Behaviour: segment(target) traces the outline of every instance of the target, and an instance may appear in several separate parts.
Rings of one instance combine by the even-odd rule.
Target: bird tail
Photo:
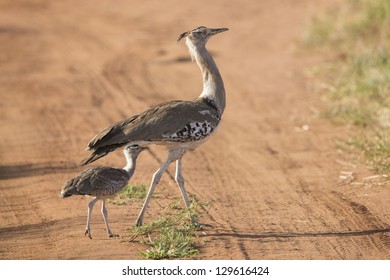
[[[83,166],[93,162],[97,160],[102,157],[106,156],[109,153],[120,147],[124,146],[127,143],[120,143],[122,144],[117,144],[99,148],[93,151],[91,155],[80,162],[80,165]]]
[[[98,154],[95,152],[93,152],[90,156],[81,161],[80,164],[82,166],[84,166],[95,161],[100,158],[105,156],[108,152],[104,153]]]

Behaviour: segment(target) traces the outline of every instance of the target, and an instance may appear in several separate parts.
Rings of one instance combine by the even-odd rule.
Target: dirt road
[[[203,201],[211,201],[203,220],[213,225],[207,232],[207,242],[195,259],[390,259],[390,185],[364,179],[371,174],[335,148],[336,139],[346,137],[350,128],[336,127],[317,116],[320,102],[312,80],[305,75],[305,69],[325,60],[301,51],[296,45],[311,16],[338,2],[321,0],[245,1],[155,1],[34,1],[1,1],[0,7],[0,259],[138,259],[144,245],[110,239],[105,235],[104,226],[99,209],[94,210],[92,225],[93,241],[83,236],[88,199],[80,197],[62,200],[57,196],[64,182],[81,170],[76,164],[88,154],[83,150],[90,139],[108,125],[139,112],[156,103],[174,99],[192,99],[198,96],[202,88],[199,68],[190,61],[185,44],[175,44],[180,33],[197,26],[227,27],[231,30],[213,38],[208,44],[224,79],[227,92],[227,106],[220,129],[207,143],[194,152],[187,154],[183,161],[187,190]],[[112,231],[125,236],[134,223],[141,205],[128,206],[108,205]],[[146,223],[157,217],[168,196],[180,198],[179,190],[169,176],[164,175],[158,189],[161,195],[151,202],[145,219]],[[141,155],[133,182],[148,183],[166,153],[157,147],[154,156],[148,152]],[[115,166],[125,165],[121,150],[96,162]],[[353,179],[340,182],[342,172],[353,172]]]

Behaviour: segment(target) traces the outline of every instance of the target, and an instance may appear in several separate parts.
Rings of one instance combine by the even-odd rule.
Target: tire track
[[[334,232],[336,237],[338,232],[340,237],[348,237],[349,243],[355,245],[347,248],[344,247],[346,240],[342,239],[336,239],[328,240],[328,244],[335,250],[341,259],[346,259],[353,254],[355,259],[372,251],[380,252],[388,254],[390,248],[386,243],[387,238],[386,233],[390,226],[379,218],[371,213],[365,206],[350,200],[337,191],[325,192],[317,192],[309,191],[301,178],[300,185],[304,194],[308,196],[311,200],[315,201],[315,205],[320,205],[331,213],[325,217],[329,216],[334,217],[333,225],[329,225],[329,221],[322,219],[318,219],[329,232]],[[315,213],[315,209],[308,207],[306,211]],[[323,246],[319,246],[317,250],[324,250]],[[341,227],[340,231],[336,229]],[[357,251],[354,253],[351,251]]]

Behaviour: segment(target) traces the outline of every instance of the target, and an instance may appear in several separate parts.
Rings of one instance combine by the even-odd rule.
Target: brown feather
[[[197,99],[193,101],[180,101],[178,100],[167,102],[151,107],[142,113],[119,122],[105,129],[91,140],[87,147],[94,152],[90,156],[82,161],[80,165],[85,165],[94,161],[104,156],[110,152],[130,142],[142,141],[146,141],[162,143],[167,142],[172,142],[173,140],[167,136],[178,132],[185,128],[189,123],[200,122],[208,122],[215,129],[218,125],[220,121],[220,115],[215,106],[211,103],[202,99]]]

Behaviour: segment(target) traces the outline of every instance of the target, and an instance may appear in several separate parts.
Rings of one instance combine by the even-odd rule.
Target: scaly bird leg
[[[146,198],[143,205],[138,217],[136,223],[137,226],[141,226],[143,221],[144,215],[147,207],[153,194],[154,190],[156,186],[159,182],[163,173],[165,172],[170,163],[182,157],[185,152],[185,150],[181,149],[177,149],[173,150],[170,150],[168,156],[166,160],[161,166],[154,174],[152,178],[151,184]]]
[[[155,172],[152,178],[151,184],[146,198],[143,205],[138,217],[136,223],[137,226],[141,226],[143,221],[144,215],[147,207],[153,194],[154,190],[156,186],[159,182],[162,175],[164,173],[171,161],[167,161],[170,159],[168,158],[166,162],[164,162],[162,166]]]
[[[86,226],[85,235],[89,237],[91,240],[92,238],[90,230],[90,221],[91,215],[94,205],[97,201],[98,200],[96,196],[90,203],[89,201],[88,208],[87,224]]]
[[[177,160],[176,161],[176,165],[175,180],[180,189],[180,191],[184,201],[187,208],[188,209],[190,209],[190,205],[188,197],[185,190],[184,183],[184,178],[182,175],[182,162],[181,158]],[[197,222],[193,216],[191,214],[191,220],[193,224],[197,224]]]
[[[190,208],[190,205],[188,197],[185,190],[184,183],[184,178],[182,175],[182,162],[181,158],[176,161],[176,167],[175,180],[179,187],[186,206],[188,208]]]
[[[176,161],[176,167],[175,180],[179,187],[187,209],[190,209],[190,205],[189,201],[184,185],[184,178],[182,175],[182,162],[181,158]],[[192,222],[196,227],[201,228],[207,226],[211,227],[211,225],[207,224],[202,224],[197,221],[195,217],[190,213],[190,217]]]
[[[113,234],[110,230],[108,222],[108,212],[105,206],[105,200],[102,200],[102,206],[101,210],[105,224],[108,236],[111,237],[119,237],[119,235],[115,234]]]

